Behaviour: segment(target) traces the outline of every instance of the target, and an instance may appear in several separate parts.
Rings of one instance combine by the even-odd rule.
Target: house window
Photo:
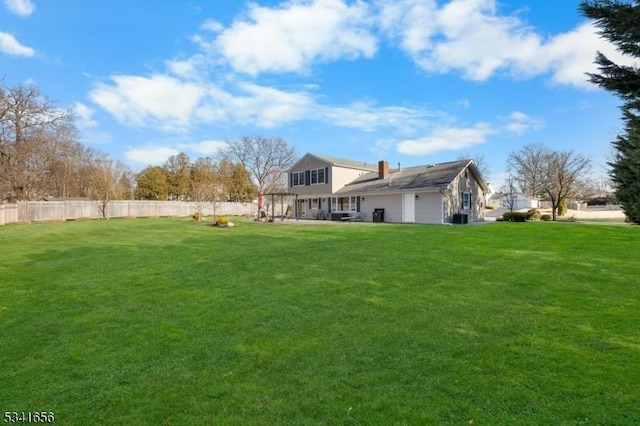
[[[319,200],[318,198],[315,198],[311,199],[311,208],[314,209],[318,209],[319,207]]]
[[[462,195],[462,209],[467,210],[471,209],[471,194],[468,192],[463,192]]]
[[[310,170],[310,184],[323,184],[328,183],[327,174],[327,172],[325,168],[320,168],[318,169],[314,169]]]
[[[320,184],[324,184],[328,183],[328,168],[321,168],[317,169],[314,169],[298,172],[291,173],[290,183],[292,187],[297,186],[313,185]]]
[[[325,173],[325,169],[323,168],[319,169],[318,170],[318,183],[323,184],[323,183],[327,183],[326,180]]]
[[[346,197],[332,198],[331,201],[332,210],[337,211],[349,211],[356,212],[358,205],[356,195],[351,197]]]
[[[304,171],[302,172],[296,172],[292,173],[291,182],[291,186],[304,186],[305,184],[305,173]]]

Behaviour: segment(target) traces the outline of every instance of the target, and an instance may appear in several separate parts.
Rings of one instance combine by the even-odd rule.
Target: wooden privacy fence
[[[126,217],[153,217],[172,216],[185,217],[200,211],[204,216],[219,215],[257,215],[257,203],[236,203],[224,202],[210,203],[167,201],[159,201],[119,200],[109,202],[106,207],[105,217],[109,218]],[[100,202],[85,200],[68,200],[66,201],[36,201],[20,202],[16,204],[0,204],[0,225],[21,222],[57,221],[75,220],[81,218],[103,218]]]

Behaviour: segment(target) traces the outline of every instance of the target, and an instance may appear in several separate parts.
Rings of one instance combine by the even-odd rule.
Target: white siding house
[[[508,199],[508,194],[502,193],[495,193],[491,195],[489,200],[488,205],[492,206],[496,208],[513,208],[513,210],[528,209],[536,209],[540,208],[540,202],[537,198],[518,193],[519,194],[514,194],[513,201],[513,206],[509,205],[512,203]]]
[[[476,166],[470,159],[445,163],[390,170],[387,161],[380,161],[377,165],[310,154],[305,154],[289,171],[289,192],[296,195],[296,217],[340,220],[345,216],[358,216],[365,221],[379,221],[401,223],[461,223],[484,220],[485,194],[488,188]],[[315,169],[316,179],[312,176]]]

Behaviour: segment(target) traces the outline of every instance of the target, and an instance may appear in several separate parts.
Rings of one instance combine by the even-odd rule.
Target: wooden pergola
[[[284,221],[285,213],[283,210],[284,208],[284,197],[295,197],[295,203],[292,207],[293,211],[296,212],[295,206],[297,203],[298,198],[298,194],[289,192],[270,192],[272,193],[261,194],[264,196],[271,196],[271,218],[275,221],[275,198],[276,196],[280,197],[281,211],[281,216],[280,214],[281,221]],[[297,213],[294,219],[298,220]]]

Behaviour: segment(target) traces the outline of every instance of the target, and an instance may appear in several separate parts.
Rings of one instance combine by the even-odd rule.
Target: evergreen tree
[[[188,197],[190,192],[191,178],[191,164],[188,155],[181,151],[179,154],[170,156],[163,166],[166,171],[167,180],[169,187],[169,199],[174,200],[186,200]]]
[[[159,166],[148,166],[136,175],[135,179],[137,184],[134,194],[136,199],[149,200],[168,200],[169,185],[166,170]]]
[[[610,163],[612,179],[616,188],[616,196],[630,221],[640,225],[640,69],[636,67],[617,65],[599,52],[595,60],[600,68],[601,74],[589,74],[590,81],[619,96],[624,102],[622,110],[625,125],[624,132],[613,142],[614,158]],[[640,60],[640,0],[627,1],[617,0],[591,0],[581,2],[580,7],[584,15],[595,20],[595,24],[600,30],[601,35],[616,45],[622,53]]]

